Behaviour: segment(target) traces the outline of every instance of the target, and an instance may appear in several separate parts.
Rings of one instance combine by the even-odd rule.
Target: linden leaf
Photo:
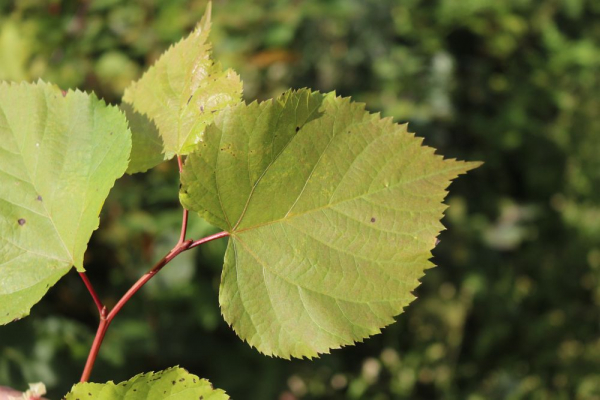
[[[220,300],[223,316],[241,338],[265,354],[283,357],[313,357],[378,333],[415,298],[412,293],[426,269],[434,266],[429,260],[437,236],[443,227],[440,221],[446,206],[442,203],[451,180],[480,164],[445,160],[407,131],[407,127],[368,113],[362,105],[343,98],[302,90],[286,93],[277,100],[233,107],[222,112],[207,130],[204,142],[185,160],[180,198],[183,205],[230,234],[220,289]]]
[[[154,65],[142,77],[139,81],[133,83],[125,92],[123,101],[132,104],[137,111],[147,116],[155,122],[163,139],[166,158],[189,153],[201,139],[206,126],[213,121],[215,113],[228,105],[239,102],[241,98],[242,86],[239,76],[231,69],[223,71],[220,63],[214,63],[210,56],[211,46],[208,41],[210,26],[211,7],[209,3],[206,13],[194,32],[167,50]]]
[[[125,116],[116,107],[108,106],[94,96],[79,91],[62,93],[58,87],[40,81],[35,84],[0,84],[0,325],[29,314],[30,308],[73,266],[83,272],[83,256],[92,233],[98,227],[100,210],[114,182],[126,171],[131,145],[131,137]]]
[[[65,396],[65,400],[87,399],[102,400],[161,400],[165,399],[190,400],[226,400],[230,398],[222,389],[214,389],[208,380],[199,378],[182,368],[174,367],[163,371],[140,374],[127,381],[116,384],[111,381],[105,384],[87,382],[75,384],[70,392]]]

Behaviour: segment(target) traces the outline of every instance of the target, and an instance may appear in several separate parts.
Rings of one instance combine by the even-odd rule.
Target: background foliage
[[[332,91],[366,102],[368,108],[404,122],[444,155],[487,162],[484,166],[454,184],[445,223],[449,230],[441,235],[434,260],[440,267],[429,271],[416,293],[419,299],[381,335],[313,361],[288,361],[264,357],[240,341],[219,315],[217,292],[225,241],[213,242],[176,260],[127,305],[109,331],[92,379],[123,381],[138,373],[179,365],[225,389],[234,399],[451,399],[600,398],[600,156],[600,23],[600,3],[594,0],[402,0],[254,1],[228,0],[213,4],[215,57],[241,74],[247,100],[270,98],[293,86]],[[205,0],[97,0],[91,1],[17,0],[0,3],[0,79],[34,80],[40,77],[64,87],[81,87],[118,104],[123,89],[168,47],[190,31],[204,12]],[[103,210],[100,230],[94,234],[84,263],[103,298],[114,303],[133,281],[178,240],[177,166],[171,161],[148,174],[119,179]],[[58,283],[27,318],[0,329],[0,383],[25,388],[26,382],[45,381],[52,399],[62,396],[79,377],[98,321],[94,305],[74,272]],[[196,238],[214,229],[193,216],[191,234]]]

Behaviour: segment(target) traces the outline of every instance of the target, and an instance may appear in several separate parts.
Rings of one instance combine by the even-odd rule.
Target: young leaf
[[[188,154],[200,140],[206,126],[213,121],[215,113],[227,106],[241,101],[242,86],[239,76],[231,69],[223,71],[221,65],[213,62],[210,56],[211,47],[208,41],[210,26],[211,7],[209,3],[206,13],[195,31],[165,52],[157,62],[143,76],[139,81],[133,83],[125,92],[123,101],[132,104],[136,111],[146,115],[155,122],[163,139],[166,157],[170,159],[176,154]]]
[[[226,400],[230,398],[222,389],[214,389],[207,379],[201,379],[182,368],[174,367],[163,371],[140,374],[127,381],[115,384],[111,381],[105,384],[93,383],[81,383],[75,384],[70,392],[65,396],[65,400],[87,399],[102,400],[161,400],[165,399],[190,400]]]
[[[63,94],[58,87],[40,81],[35,84],[0,84],[0,325],[28,315],[31,307],[73,266],[83,272],[83,256],[92,232],[98,227],[100,210],[115,180],[122,175],[127,167],[131,144],[131,139],[126,119],[118,108],[109,106],[95,97],[78,91]]]
[[[196,211],[208,221],[230,233],[220,291],[220,301],[224,318],[244,340],[265,354],[283,357],[312,357],[338,347],[352,344],[380,331],[415,298],[412,294],[425,270],[433,266],[429,259],[437,236],[443,228],[440,222],[446,206],[442,203],[451,180],[480,164],[445,160],[407,131],[406,127],[367,113],[362,105],[343,98],[301,90],[286,93],[275,101],[239,105],[222,112],[208,129],[203,143],[186,160],[182,177],[181,201],[185,208]]]
[[[145,172],[165,160],[165,156],[163,153],[163,143],[155,124],[147,117],[135,111],[130,104],[124,103],[120,107],[125,114],[129,123],[132,137],[132,146],[129,164],[126,173],[131,174]]]

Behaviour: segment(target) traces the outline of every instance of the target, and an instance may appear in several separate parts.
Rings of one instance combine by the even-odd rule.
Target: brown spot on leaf
[[[370,221],[373,223],[376,222],[376,218],[374,217],[372,217]]]
[[[43,201],[43,199],[41,195],[38,195],[36,199],[38,201]]]
[[[297,133],[300,129],[300,128],[298,125],[295,130]]]
[[[21,226],[25,225],[26,221],[24,218],[20,218],[19,220],[18,218],[18,224]]]

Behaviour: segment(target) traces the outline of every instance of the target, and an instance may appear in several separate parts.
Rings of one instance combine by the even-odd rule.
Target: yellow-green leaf
[[[240,104],[221,113],[207,130],[204,141],[187,159],[184,167],[180,197],[183,205],[230,234],[220,290],[220,301],[224,318],[244,340],[265,354],[283,357],[311,357],[374,335],[391,322],[414,298],[413,292],[426,269],[433,266],[429,259],[437,236],[443,227],[440,221],[446,206],[442,203],[451,180],[479,164],[444,159],[407,131],[407,127],[368,113],[362,104],[352,103],[350,99],[301,90],[286,93],[278,99],[262,103]]]

